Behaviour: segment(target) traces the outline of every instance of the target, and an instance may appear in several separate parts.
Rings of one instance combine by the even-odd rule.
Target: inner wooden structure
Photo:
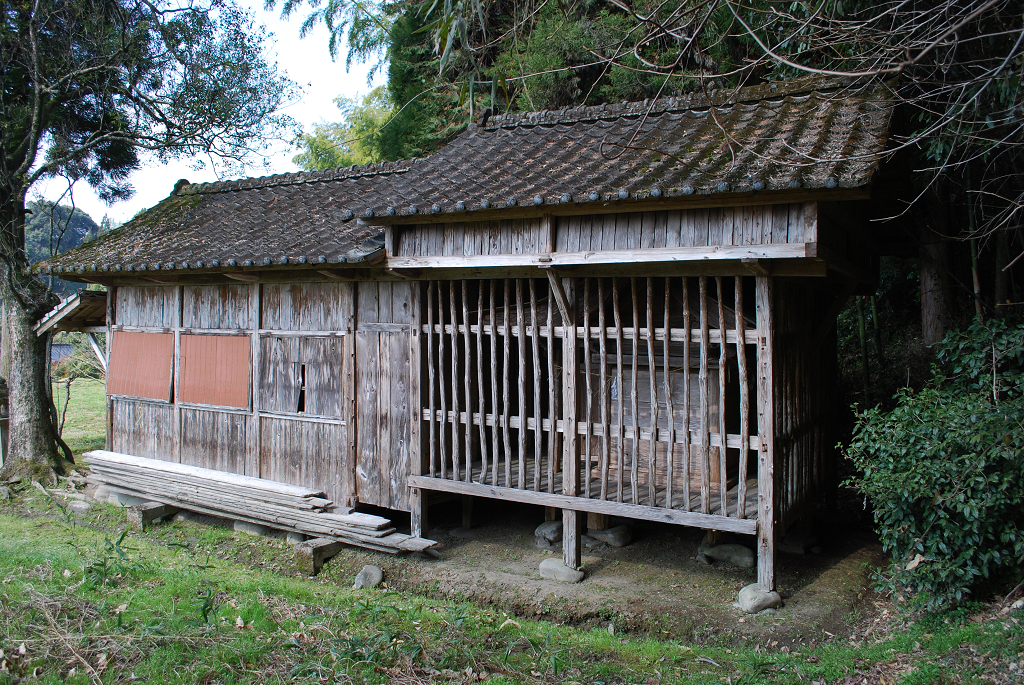
[[[548,213],[512,219],[386,223],[383,260],[362,269],[325,268],[165,277],[125,273],[109,279],[107,297],[109,377],[107,449],[321,489],[337,504],[366,504],[411,512],[413,534],[426,535],[428,492],[439,492],[536,504],[563,510],[565,565],[579,567],[583,512],[757,535],[760,585],[774,588],[774,540],[835,483],[832,426],[835,392],[835,314],[858,283],[871,279],[872,261],[838,220],[840,203],[805,199],[728,207],[688,206],[590,215]]]

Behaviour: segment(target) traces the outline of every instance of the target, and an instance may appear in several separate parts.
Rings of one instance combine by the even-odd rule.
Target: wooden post
[[[248,437],[249,457],[243,470],[245,475],[260,477],[261,447],[261,421],[259,411],[260,386],[261,342],[260,334],[261,324],[261,284],[254,282],[251,286],[249,308],[251,347],[250,389],[251,415],[248,421],[250,434]]]
[[[421,284],[414,282],[411,287],[411,307],[412,317],[415,324],[415,331],[410,337],[410,379],[409,388],[410,434],[409,465],[411,475],[422,476],[424,469],[424,437],[422,429],[422,413],[423,401],[421,383],[424,373],[424,367],[431,361],[422,359],[422,329]],[[410,488],[409,498],[411,517],[411,535],[415,537],[426,537],[428,524],[427,507],[427,493],[419,488]],[[434,425],[435,417],[431,411],[430,426]],[[432,394],[433,387],[427,390]],[[428,335],[432,337],[433,330]]]
[[[106,322],[107,330],[105,338],[106,355],[108,362],[108,368],[111,359],[112,333],[113,326],[116,325],[116,286],[108,286],[106,305]],[[113,452],[113,436],[112,432],[113,410],[113,401],[109,394],[105,393],[106,412],[105,423],[105,449]],[[2,456],[0,456],[0,462],[2,462]]]
[[[173,428],[174,434],[174,461],[181,464],[182,444],[182,422],[180,400],[180,373],[181,369],[180,354],[181,349],[180,342],[183,312],[183,286],[175,286],[175,292],[176,310],[174,319],[173,336],[173,380],[172,391],[174,424]]]
[[[344,364],[344,376],[342,388],[343,417],[345,421],[345,444],[343,448],[343,457],[345,463],[341,471],[343,475],[342,489],[347,499],[340,504],[351,507],[356,501],[356,467],[357,463],[356,442],[357,433],[355,380],[356,348],[355,321],[357,300],[355,283],[343,283],[341,304],[343,313],[342,326],[345,334],[342,339]]]
[[[572,497],[578,496],[579,461],[577,431],[577,396],[576,377],[578,373],[576,320],[575,315],[575,288],[570,280],[568,294],[562,280],[549,270],[548,275],[552,291],[563,317],[563,494]],[[578,511],[563,508],[563,565],[573,569],[579,569],[581,561],[580,518]]]
[[[473,528],[473,512],[474,498],[470,496],[462,496],[462,528],[467,530]]]
[[[761,591],[769,592],[775,590],[775,569],[774,562],[775,540],[774,422],[773,325],[773,293],[771,277],[758,275],[756,279],[756,322],[758,338],[757,352],[758,376],[757,404],[760,445],[758,456],[758,584]]]
[[[590,512],[587,515],[587,530],[607,530],[609,527],[609,522],[610,516],[606,514],[602,514]]]

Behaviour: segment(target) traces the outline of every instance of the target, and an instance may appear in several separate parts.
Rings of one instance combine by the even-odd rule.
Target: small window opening
[[[297,412],[300,413],[304,413],[305,409],[306,387],[306,364],[300,364],[300,386],[299,390]]]

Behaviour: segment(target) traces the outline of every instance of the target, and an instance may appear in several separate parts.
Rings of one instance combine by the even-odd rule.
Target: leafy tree
[[[342,113],[343,121],[339,123],[323,123],[315,125],[312,133],[302,133],[292,142],[302,151],[293,158],[294,163],[308,171],[322,170],[381,161],[377,141],[379,133],[393,113],[386,93],[383,88],[378,87],[365,96],[361,102],[340,96],[335,99],[335,104]]]
[[[0,371],[10,386],[10,443],[4,475],[30,473],[37,477],[64,470],[71,451],[58,455],[54,412],[46,381],[46,341],[36,336],[32,325],[56,303],[48,283],[27,273],[30,257],[26,243],[26,193],[41,178],[60,176],[71,182],[84,180],[111,202],[131,195],[128,176],[140,163],[140,152],[150,150],[159,158],[205,155],[226,165],[238,164],[269,135],[281,131],[288,121],[274,114],[293,87],[264,59],[262,30],[255,30],[248,16],[228,0],[200,0],[184,3],[167,0],[4,0],[0,6],[0,107],[4,114],[0,129],[0,299],[4,303],[3,358]]]

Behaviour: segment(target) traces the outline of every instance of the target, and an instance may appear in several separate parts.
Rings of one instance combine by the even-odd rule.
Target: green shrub
[[[887,571],[877,575],[882,589],[902,595],[916,605],[929,610],[959,602],[988,582],[1019,579],[1024,570],[1024,326],[993,320],[950,335],[940,344],[930,383],[922,391],[901,390],[894,411],[868,410],[860,415],[847,453],[862,475],[853,482],[871,500],[881,541],[894,561]]]

